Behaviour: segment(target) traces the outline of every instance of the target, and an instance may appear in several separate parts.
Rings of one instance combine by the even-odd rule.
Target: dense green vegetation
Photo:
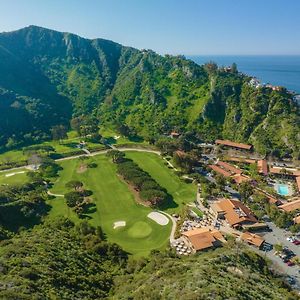
[[[112,157],[114,162],[118,164],[117,167],[117,173],[133,187],[139,194],[141,200],[153,207],[164,207],[168,206],[168,201],[171,200],[171,196],[167,194],[167,191],[156,182],[148,173],[143,170],[135,163],[131,159],[125,158],[125,154],[116,150],[112,150],[107,153],[107,157]]]
[[[89,114],[102,125],[109,126],[124,135],[136,138],[140,136],[151,143],[174,130],[180,133],[190,132],[195,140],[211,141],[218,137],[253,143],[257,151],[282,157],[292,155],[299,158],[299,129],[300,119],[299,108],[291,99],[291,95],[285,90],[273,91],[269,88],[253,88],[248,85],[249,78],[235,71],[227,72],[211,64],[200,66],[180,56],[161,56],[149,50],[141,51],[102,39],[88,40],[69,33],[62,33],[33,26],[21,30],[0,35],[0,148],[7,149],[49,138],[54,128],[68,127],[72,115],[77,118]]]
[[[18,185],[0,186],[0,239],[7,237],[23,228],[29,228],[41,222],[42,217],[46,215],[50,208],[46,203],[47,196],[43,182],[39,181],[32,181],[34,182]],[[2,231],[4,235],[1,236]]]
[[[154,250],[149,258],[127,259],[127,255],[118,245],[105,242],[101,227],[93,228],[85,221],[75,225],[69,219],[59,218],[47,221],[30,231],[25,231],[9,240],[0,242],[0,276],[1,284],[0,295],[1,299],[114,299],[183,299],[187,300],[198,299],[223,299],[258,300],[272,299],[295,300],[300,298],[288,289],[281,279],[270,271],[265,260],[257,254],[248,251],[231,243],[228,247],[194,256],[178,258],[171,252],[160,253]],[[233,251],[229,248],[237,248]]]
[[[26,231],[10,240],[2,242],[0,250],[1,255],[0,264],[0,276],[1,280],[0,299],[103,299],[108,295],[113,285],[113,275],[126,263],[127,255],[119,246],[105,242],[100,228],[93,228],[86,222],[81,223],[76,226],[69,220],[61,218],[47,222],[31,231]]]
[[[183,299],[187,300],[198,299],[202,300],[211,299],[221,300],[224,299],[246,299],[250,300],[283,299],[297,299],[296,295],[286,291],[282,283],[274,278],[268,269],[266,262],[257,254],[243,250],[233,254],[232,250],[221,249],[222,251],[209,252],[198,256],[186,258],[176,258],[171,255],[165,255],[158,253],[152,255],[150,260],[139,261],[129,263],[126,268],[127,274],[117,278],[114,292],[116,299]]]

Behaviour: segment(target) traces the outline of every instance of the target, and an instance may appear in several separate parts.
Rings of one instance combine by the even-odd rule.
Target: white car
[[[296,241],[295,240],[295,238],[293,237],[287,237],[287,241],[292,242]]]

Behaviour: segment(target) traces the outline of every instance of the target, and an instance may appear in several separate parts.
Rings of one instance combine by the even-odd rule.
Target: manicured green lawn
[[[106,138],[110,144],[120,145],[127,144],[143,144],[147,145],[148,143],[145,141],[141,139],[130,139],[126,137],[121,135],[114,130],[110,128],[101,128],[100,132],[102,136]]]
[[[51,191],[57,194],[62,194],[66,192],[65,183],[72,179],[77,179],[83,182],[85,187],[93,191],[92,199],[96,205],[96,210],[87,214],[92,225],[96,226],[100,225],[106,234],[109,241],[117,243],[130,253],[141,256],[149,254],[150,249],[163,249],[167,245],[171,227],[171,222],[166,226],[160,226],[146,216],[152,209],[136,204],[132,194],[129,190],[127,184],[120,180],[116,173],[116,166],[108,160],[104,154],[90,159],[99,165],[94,169],[89,169],[83,173],[77,173],[78,166],[87,161],[71,160],[61,162],[63,169],[60,174]],[[48,202],[52,207],[49,216],[50,218],[60,215],[65,215],[78,222],[77,216],[72,211],[67,208],[64,198],[57,198]],[[113,229],[114,223],[118,221],[126,221],[126,226]]]
[[[18,169],[16,170],[2,172],[0,172],[0,184],[6,184],[11,185],[18,184],[22,184],[28,181],[28,179],[26,173],[29,170],[23,169]]]
[[[142,169],[150,174],[161,186],[165,188],[172,197],[174,202],[169,204],[170,205],[164,209],[168,212],[178,212],[186,204],[195,200],[196,196],[196,186],[193,184],[188,184],[184,182],[175,174],[173,170],[169,169],[165,166],[162,158],[155,154],[142,152],[127,152],[125,155],[135,161]]]
[[[42,143],[35,145],[48,146],[52,146],[55,150],[56,153],[60,154],[64,154],[69,153],[75,151],[79,151],[81,150],[76,147],[77,146],[81,139],[82,138],[77,137],[75,131],[72,131],[68,132],[68,136],[69,137],[61,142],[57,141],[46,141]],[[2,153],[0,153],[0,164],[3,164],[9,162],[16,162],[25,161],[30,157],[27,153],[23,151],[23,147],[22,147],[18,150],[13,150]],[[91,150],[103,146],[104,150],[105,146],[99,143],[95,143],[89,142],[87,144],[87,148]]]

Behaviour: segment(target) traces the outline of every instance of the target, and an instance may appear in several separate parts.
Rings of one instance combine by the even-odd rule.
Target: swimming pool
[[[276,188],[277,193],[283,196],[286,196],[290,194],[289,186],[286,184],[278,184],[277,183]]]

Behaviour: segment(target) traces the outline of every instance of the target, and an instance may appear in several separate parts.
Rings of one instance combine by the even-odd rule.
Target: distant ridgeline
[[[180,56],[161,56],[149,50],[139,50],[101,39],[88,40],[69,33],[62,33],[33,26],[12,32],[0,34],[0,148],[7,149],[21,144],[34,142],[48,138],[52,126],[60,124],[68,125],[71,117],[94,112],[102,125],[116,126],[125,125],[131,134],[139,135],[147,140],[156,140],[160,135],[167,134],[174,130],[182,134],[190,133],[200,141],[211,141],[217,138],[224,138],[253,144],[257,151],[280,156],[290,155],[299,158],[300,148],[300,120],[299,107],[291,94],[285,89],[274,89],[265,86],[257,88],[249,83],[251,78],[238,73],[235,68],[220,69],[212,63],[201,66]]]

